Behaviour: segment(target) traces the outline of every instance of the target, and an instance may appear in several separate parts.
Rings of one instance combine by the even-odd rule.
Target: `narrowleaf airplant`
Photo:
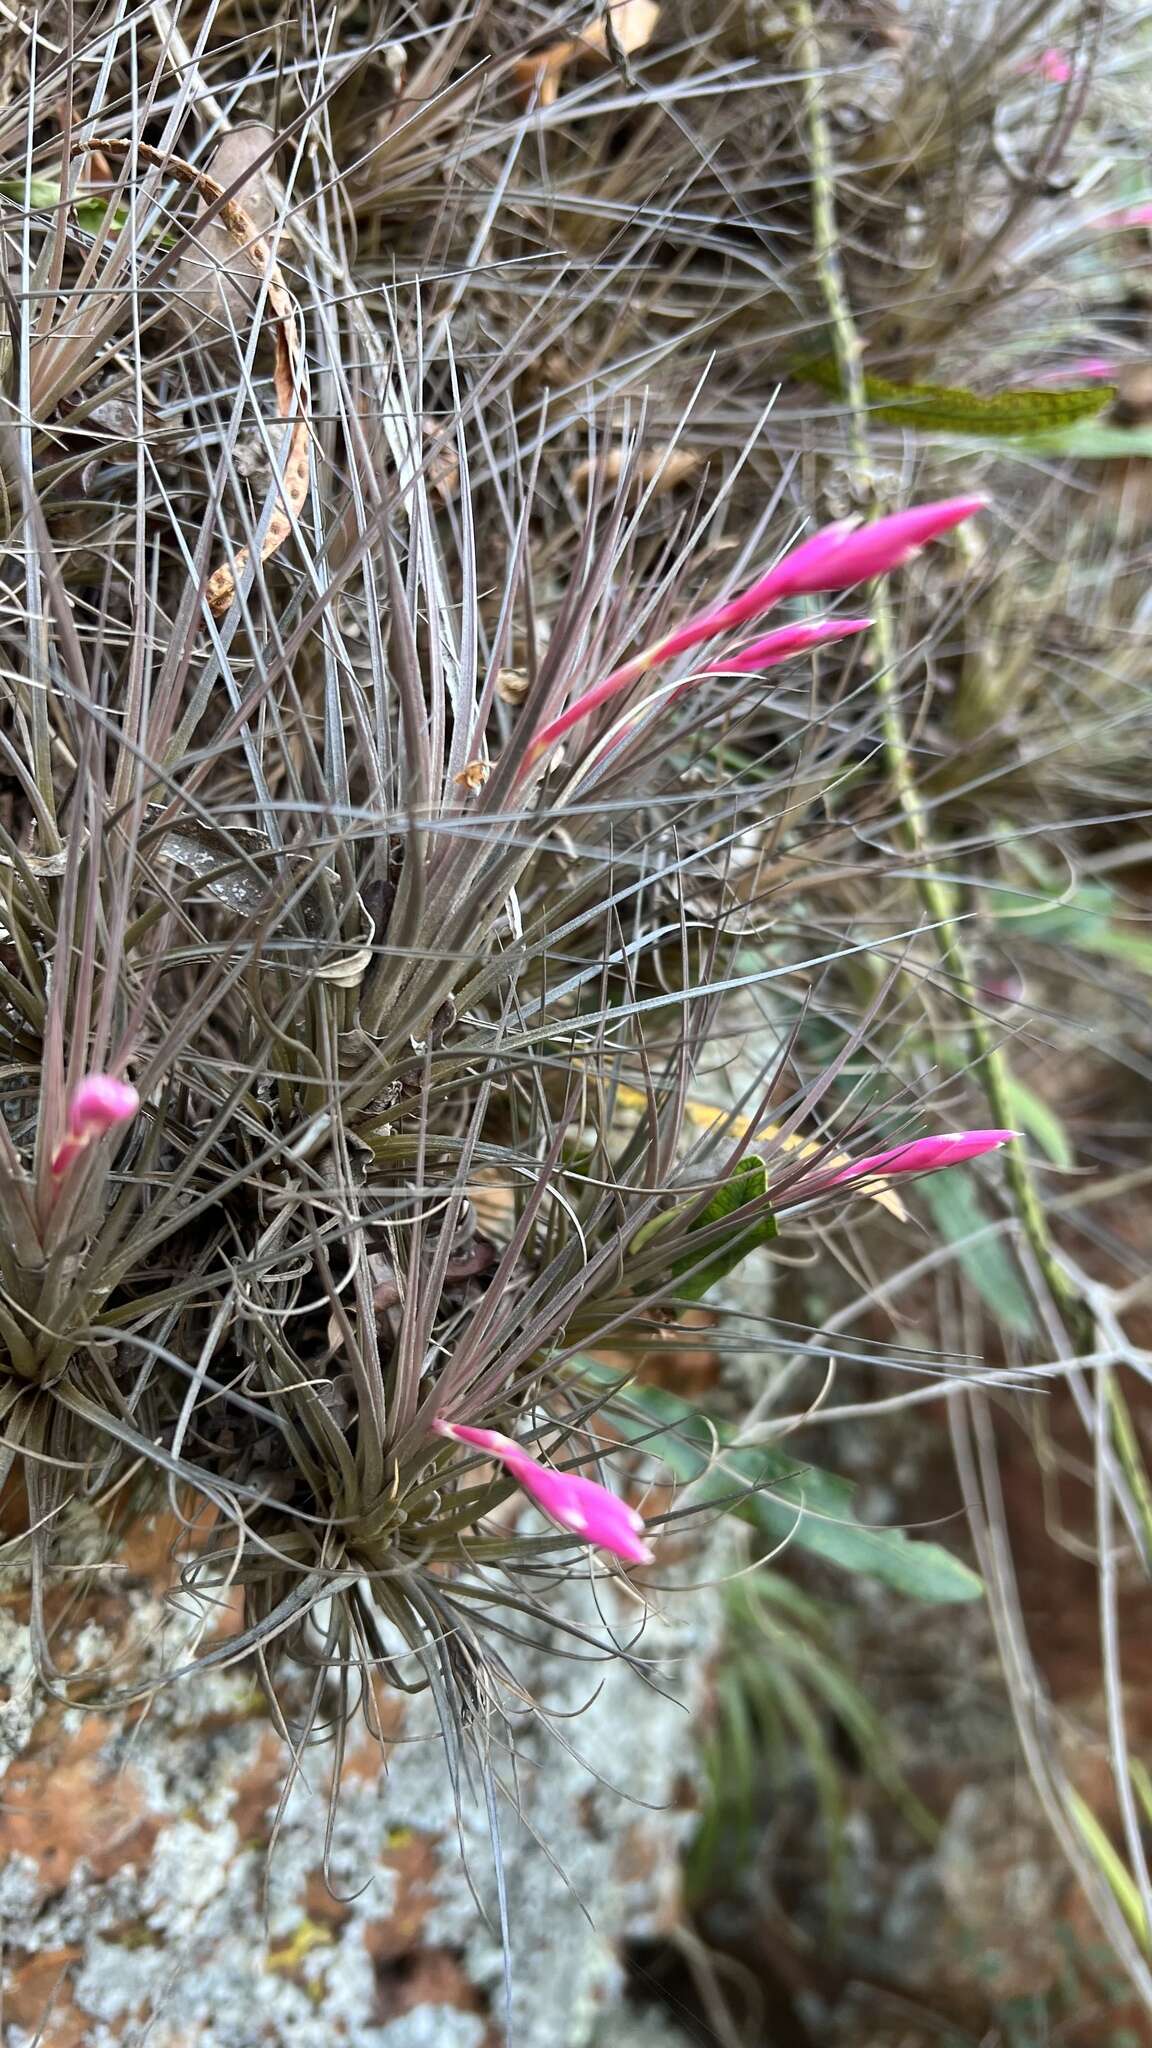
[[[644,1346],[754,1245],[875,1178],[984,1149],[1004,1132],[867,1155],[853,1169],[820,1118],[870,1030],[868,1017],[814,1077],[799,1080],[794,1026],[768,1030],[758,1097],[686,1145],[683,1119],[726,991],[786,975],[792,1003],[813,981],[790,961],[748,963],[765,905],[729,887],[733,854],[752,828],[784,843],[859,745],[852,720],[781,721],[751,773],[725,757],[764,716],[765,674],[787,661],[861,657],[868,619],[791,617],[751,643],[738,636],[775,605],[882,576],[982,506],[974,496],[815,530],[740,591],[699,602],[701,525],[658,524],[628,465],[598,461],[562,575],[545,595],[533,537],[547,438],[519,447],[494,377],[465,378],[445,339],[378,333],[334,261],[302,328],[280,271],[230,193],[125,136],[103,144],[118,195],[89,240],[63,206],[36,228],[37,257],[68,289],[21,340],[31,412],[5,425],[5,473],[16,479],[2,756],[24,817],[0,820],[3,1272],[1,1400],[6,1483],[25,1492],[44,1681],[65,1690],[43,1601],[66,1504],[83,1497],[109,1526],[166,1494],[191,1530],[182,1579],[207,1612],[217,1588],[242,1588],[244,1623],[199,1661],[252,1659],[270,1687],[286,1650],[307,1658],[340,1695],[342,1720],[377,1678],[433,1688],[447,1725],[473,1724],[513,1681],[502,1647],[551,1624],[547,1588],[557,1572],[660,1568],[685,1532],[655,1441],[625,1446],[583,1358],[612,1342]],[[230,350],[173,304],[183,260],[215,215],[266,289],[251,337]],[[136,461],[84,508],[67,421],[98,392],[123,407]],[[448,401],[458,486],[446,501],[421,421]],[[265,510],[250,505],[236,463],[242,426],[253,419],[266,455]],[[276,341],[275,421],[260,379],[263,335]],[[156,1675],[119,1674],[118,1698],[155,1689]],[[131,343],[134,376],[126,384],[108,350]],[[184,432],[157,452],[153,419]]]

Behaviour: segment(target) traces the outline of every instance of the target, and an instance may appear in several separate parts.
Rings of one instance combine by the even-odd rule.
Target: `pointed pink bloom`
[[[879,577],[903,565],[926,544],[988,506],[983,495],[970,495],[916,506],[863,525],[855,519],[842,519],[816,531],[736,598],[693,619],[659,646],[660,660],[721,631],[743,625],[784,598],[836,591]]]
[[[986,507],[989,500],[979,494],[929,503],[889,515],[863,526],[844,520],[815,533],[786,556],[762,583],[772,587],[772,599],[840,590],[882,576],[903,565],[923,546]]]
[[[139,1095],[134,1087],[109,1075],[99,1073],[86,1076],[74,1089],[68,1108],[66,1135],[53,1154],[51,1165],[53,1175],[59,1177],[89,1145],[115,1127],[132,1119],[139,1111]]]
[[[818,1176],[822,1186],[858,1181],[880,1175],[887,1177],[934,1172],[994,1150],[1018,1137],[1015,1131],[991,1129],[951,1133],[909,1141],[905,1144],[856,1160],[826,1176]]]
[[[737,628],[762,615],[782,598],[810,591],[847,587],[846,583],[795,582],[791,573],[797,562],[806,562],[810,570],[818,561],[832,557],[857,529],[857,521],[847,518],[819,530],[733,599],[694,616],[657,646],[654,658],[662,661],[726,630]]]
[[[1067,83],[1072,74],[1072,64],[1065,51],[1056,47],[1052,47],[1025,61],[1017,68],[1023,73],[1037,76],[1048,82],[1059,84]]]
[[[626,1561],[639,1564],[651,1562],[653,1553],[643,1538],[645,1525],[640,1514],[605,1486],[575,1474],[558,1472],[540,1463],[512,1439],[496,1431],[460,1425],[437,1419],[432,1426],[437,1434],[453,1441],[469,1444],[502,1463],[529,1498],[560,1527]]]
[[[813,534],[735,598],[695,614],[658,642],[651,644],[584,694],[533,737],[519,771],[523,776],[572,726],[655,667],[724,632],[756,620],[783,598],[840,590],[887,573],[905,563],[920,548],[987,505],[986,497],[974,495],[930,503],[884,517],[862,527],[854,518],[835,522]],[[841,622],[828,622],[836,629],[823,637],[838,638],[845,629]]]
[[[745,648],[684,680],[684,690],[706,675],[761,671],[804,651],[869,629],[871,620],[824,620],[802,622],[777,629]],[[640,677],[644,670],[633,662],[600,681],[537,734],[525,759],[525,770],[573,727]],[[662,643],[650,666],[684,650],[683,632],[670,637],[679,644]],[[682,692],[677,689],[667,701],[674,701]]]
[[[1152,203],[1144,203],[1116,211],[1112,211],[1098,216],[1089,224],[1097,228],[1120,230],[1152,225]]]
[[[1043,384],[1071,381],[1112,381],[1118,372],[1119,364],[1115,359],[1097,356],[1082,358],[1044,373],[1035,380]]]
[[[817,620],[779,628],[732,654],[716,661],[715,666],[699,671],[700,675],[759,672],[782,661],[794,654],[870,630],[872,620],[863,619]]]

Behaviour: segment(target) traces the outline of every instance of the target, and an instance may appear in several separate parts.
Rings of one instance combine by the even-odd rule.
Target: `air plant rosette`
[[[27,1647],[50,1705],[95,1705],[169,1771],[157,1727],[233,1688],[297,1789],[426,1749],[430,1801],[449,1840],[467,1776],[496,1813],[586,1729],[612,1758],[616,1676],[655,1693],[682,1652],[663,1630],[724,1578],[865,1573],[917,1600],[980,1597],[950,1530],[864,1527],[863,1495],[835,1473],[836,1431],[784,1431],[857,1367],[938,1378],[1008,1322],[992,1258],[1017,1281],[1017,1122],[1063,1172],[1029,1089],[1048,1030],[1024,1031],[1039,924],[1000,925],[1001,886],[1051,891],[1028,863],[1065,812],[1089,830],[1129,792],[1128,718],[1097,718],[1095,655],[1063,660],[1068,492],[1050,465],[996,440],[1090,418],[1115,374],[1114,339],[1084,317],[1082,256],[1139,262],[1141,187],[1098,183],[1099,123],[1084,98],[1118,29],[1029,18],[974,40],[969,22],[848,23],[806,6],[753,39],[709,8],[540,26],[464,9],[379,48],[382,23],[236,25],[158,5],[147,23],[13,26],[3,207],[12,295],[0,323],[3,697],[0,725],[0,1450],[7,1559],[27,1581]],[[958,1258],[972,1315],[919,1345],[901,1311],[850,1355],[831,1335],[843,1286],[922,1256],[919,1213],[932,1216],[941,1302]],[[997,1094],[965,1024],[1003,955],[1028,997],[990,1001],[988,1035],[1020,1061],[1021,1085]],[[271,1977],[323,1974],[281,1923]],[[993,474],[1003,515],[995,561],[972,480]],[[1105,769],[1081,776],[1074,751],[1094,725],[1109,735]],[[939,501],[881,520],[834,515],[911,494]],[[343,1887],[335,1806],[316,1883]],[[249,1948],[259,1885],[228,1897]],[[623,1774],[619,1790],[659,1805],[669,1784]],[[577,1673],[606,1703],[583,1727]]]
[[[623,812],[606,858],[597,805],[624,782],[645,789],[635,844],[667,844],[659,807],[733,692],[780,661],[867,631],[866,619],[797,620],[730,648],[729,638],[778,604],[884,575],[984,505],[972,496],[816,531],[739,594],[688,617],[586,687],[588,594],[574,593],[571,632],[556,628],[523,707],[504,726],[495,765],[461,802],[458,760],[485,757],[493,714],[491,674],[449,746],[428,718],[414,623],[392,576],[397,773],[421,798],[379,817],[362,763],[345,765],[346,806],[292,800],[295,837],[285,840],[282,807],[257,804],[250,743],[234,717],[182,784],[154,771],[174,730],[175,696],[157,689],[111,764],[111,821],[102,838],[79,829],[107,772],[105,732],[73,704],[85,774],[70,791],[56,873],[46,882],[13,843],[7,887],[11,930],[55,943],[56,971],[6,1011],[10,1059],[27,1072],[27,1011],[44,1024],[39,1113],[19,1081],[3,1146],[7,1451],[24,1484],[40,1603],[65,1502],[145,1500],[150,1486],[200,1507],[183,1589],[209,1605],[222,1585],[243,1590],[244,1614],[233,1635],[203,1654],[220,1664],[251,1656],[270,1685],[284,1650],[317,1643],[348,1697],[374,1679],[432,1684],[443,1710],[468,1725],[516,1679],[496,1641],[512,1615],[548,1625],[547,1581],[560,1571],[630,1571],[658,1589],[663,1546],[691,1514],[675,1498],[646,1513],[662,1446],[623,1447],[605,1395],[582,1362],[623,1335],[657,1331],[751,1244],[851,1193],[990,1150],[1012,1134],[975,1131],[852,1157],[798,1133],[833,1077],[802,1094],[777,1144],[710,1138],[686,1153],[677,1122],[707,1030],[709,976],[687,1008],[701,1019],[667,1058],[647,1033],[634,975],[612,945],[612,866],[628,842]],[[647,1073],[647,1113],[623,1146],[613,1138],[613,1088]],[[577,884],[556,890],[550,862],[557,828],[583,852]],[[505,1204],[504,1232],[484,1229],[476,1204],[493,1178]],[[123,1674],[120,1699],[153,1690],[157,1679]],[[516,1494],[540,1511],[528,1527],[506,1507]],[[76,1074],[84,1045],[113,1062]],[[654,704],[642,694],[656,668],[669,678]],[[580,751],[549,777],[560,743]]]
[[[808,606],[891,572],[984,507],[975,495],[814,530],[757,576],[751,550],[712,599],[694,534],[653,561],[628,465],[593,467],[577,545],[542,627],[531,548],[532,505],[511,509],[478,407],[460,411],[460,503],[509,520],[495,593],[480,587],[473,536],[439,508],[430,478],[392,427],[419,394],[375,360],[370,391],[313,393],[303,326],[281,272],[271,275],[262,318],[277,361],[263,531],[231,475],[226,431],[214,492],[189,500],[162,468],[144,520],[110,559],[130,573],[97,601],[73,595],[50,498],[21,470],[40,598],[60,645],[53,693],[30,704],[18,759],[35,817],[22,837],[0,820],[0,1045],[8,1087],[0,1149],[5,1528],[28,1571],[29,1644],[45,1694],[127,1724],[218,1679],[254,1680],[280,1737],[277,1821],[313,1767],[341,1804],[350,1747],[366,1741],[379,1759],[435,1730],[444,1801],[459,1817],[475,1792],[492,1845],[490,1911],[510,1955],[501,1831],[521,1760],[546,1758],[605,1675],[700,1706],[708,1649],[693,1666],[695,1583],[723,1572],[738,1513],[775,1481],[713,1452],[708,1415],[656,1416],[640,1397],[645,1360],[746,1255],[786,1232],[802,1237],[929,1161],[872,1143],[843,1079],[865,1040],[854,1030],[824,1065],[797,1067],[794,1032],[768,1033],[744,1112],[702,1131],[687,1114],[732,982],[771,978],[755,907],[725,892],[726,849],[852,767],[850,730],[788,727],[767,761],[728,771],[779,678],[815,686],[824,662],[867,670],[869,619]],[[184,164],[178,181],[228,228],[247,290],[254,242],[219,190]],[[126,191],[163,166],[126,146],[106,153]],[[351,293],[339,305],[348,360],[374,360]],[[118,661],[149,616],[148,654],[110,670],[104,613],[116,619]],[[36,375],[75,376],[74,356],[51,334]],[[341,546],[313,552],[307,518],[323,504]],[[152,1524],[167,1534],[167,1560],[134,1579]],[[698,925],[687,906],[720,875],[720,914]],[[641,1772],[621,1792],[665,1802],[671,1779]],[[180,221],[165,215],[159,264],[181,262]],[[392,434],[383,489],[371,436]],[[513,663],[525,673],[513,702],[500,683]],[[785,1541],[801,1521],[784,1486]],[[210,385],[211,343],[190,358]]]

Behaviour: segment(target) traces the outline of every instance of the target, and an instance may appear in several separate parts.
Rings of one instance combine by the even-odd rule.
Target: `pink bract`
[[[882,1175],[886,1178],[937,1171],[989,1152],[1017,1138],[1019,1134],[1010,1130],[989,1129],[950,1133],[915,1140],[853,1161],[829,1175],[820,1177],[826,1186]]]
[[[917,506],[861,525],[852,518],[834,522],[810,536],[735,598],[690,616],[684,623],[596,683],[533,736],[518,773],[525,775],[568,730],[653,668],[722,633],[756,620],[783,598],[841,590],[885,574],[902,565],[924,545],[986,507],[988,501],[978,494]],[[737,668],[767,667],[791,653],[865,629],[867,621],[802,621],[767,636],[734,658]]]
[[[68,1104],[66,1135],[53,1154],[51,1168],[54,1176],[60,1176],[89,1145],[117,1126],[131,1120],[140,1108],[139,1094],[132,1085],[107,1074],[93,1073],[83,1078],[74,1089]]]
[[[496,1431],[450,1423],[440,1417],[432,1424],[437,1435],[475,1447],[503,1464],[521,1488],[556,1524],[591,1544],[607,1550],[624,1561],[641,1564],[651,1562],[653,1553],[643,1538],[644,1522],[638,1512],[605,1486],[576,1474],[558,1472],[535,1459],[512,1439]]]

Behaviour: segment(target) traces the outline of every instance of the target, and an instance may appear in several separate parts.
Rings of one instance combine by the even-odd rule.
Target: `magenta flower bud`
[[[71,1136],[90,1138],[102,1135],[117,1124],[131,1120],[139,1110],[139,1096],[134,1086],[108,1075],[92,1074],[81,1080],[74,1092],[69,1106],[68,1129]]]
[[[863,527],[855,518],[834,522],[812,534],[735,598],[696,615],[637,659],[640,671],[762,615],[783,598],[841,589],[874,578],[904,564],[920,547],[988,505],[986,497],[975,495],[927,504],[884,517]]]
[[[835,522],[813,534],[734,599],[694,615],[662,639],[650,645],[598,683],[533,736],[518,773],[522,776],[571,728],[648,671],[709,639],[758,618],[782,598],[838,590],[878,577],[903,564],[925,544],[988,505],[984,497],[975,495],[935,502],[881,518],[863,527],[854,518]],[[805,626],[781,629],[781,636],[797,633],[805,635],[766,660],[762,641],[756,666],[765,667],[789,653],[819,643],[810,637],[820,622],[808,622]],[[861,628],[859,624],[832,621],[819,637],[830,640]]]
[[[118,1125],[130,1121],[138,1112],[140,1105],[138,1093],[132,1085],[105,1074],[93,1074],[85,1077],[73,1091],[68,1108],[66,1134],[53,1155],[50,1167],[54,1176],[60,1176],[87,1147]]]
[[[700,675],[753,672],[759,672],[779,663],[794,654],[870,630],[871,619],[823,619],[779,628],[716,662],[715,666],[700,671]]]
[[[988,506],[986,497],[975,495],[933,502],[886,516],[863,526],[855,518],[834,522],[812,534],[736,598],[693,619],[659,646],[660,660],[702,639],[746,623],[784,598],[835,591],[878,577],[899,567],[927,543]]]
[[[1114,381],[1120,366],[1116,359],[1098,356],[1081,358],[1043,373],[1034,380],[1040,384],[1060,383],[1068,381]]]
[[[705,630],[699,637],[709,637],[721,631],[736,628],[763,614],[783,597],[798,593],[787,572],[801,556],[811,571],[819,561],[830,557],[857,529],[858,521],[845,518],[819,530],[736,597],[701,617]],[[811,588],[831,588],[836,586],[816,584]]]
[[[1152,203],[1144,203],[1108,212],[1099,216],[1090,224],[1098,228],[1121,230],[1152,225]]]
[[[812,620],[779,628],[732,656],[685,679],[684,690],[705,675],[763,670],[811,648],[869,629],[871,620]],[[638,679],[645,669],[669,658],[693,642],[685,640],[686,628],[659,645],[649,661],[642,657],[612,673],[588,690],[535,736],[525,760],[525,770],[579,722]],[[696,638],[712,637],[712,626]],[[673,701],[682,691],[676,689],[668,701]]]
[[[821,1186],[858,1181],[880,1175],[887,1177],[934,1172],[989,1152],[1017,1138],[1019,1133],[1009,1130],[992,1129],[950,1133],[915,1140],[851,1162],[827,1176],[818,1176]]]
[[[1024,60],[1018,68],[1021,73],[1034,75],[1047,82],[1061,85],[1067,83],[1072,74],[1072,64],[1065,51],[1057,47],[1049,47],[1034,57]]]
[[[928,543],[988,506],[986,497],[974,495],[933,502],[888,515],[865,525],[843,520],[819,531],[790,552],[762,582],[761,591],[771,587],[771,602],[786,597],[840,590],[882,576],[899,567]]]
[[[441,1418],[431,1425],[437,1434],[450,1440],[471,1445],[503,1464],[523,1491],[552,1520],[567,1531],[633,1564],[651,1563],[653,1553],[643,1538],[645,1525],[639,1513],[605,1486],[576,1474],[558,1472],[542,1464],[509,1437],[495,1431],[450,1423]]]

